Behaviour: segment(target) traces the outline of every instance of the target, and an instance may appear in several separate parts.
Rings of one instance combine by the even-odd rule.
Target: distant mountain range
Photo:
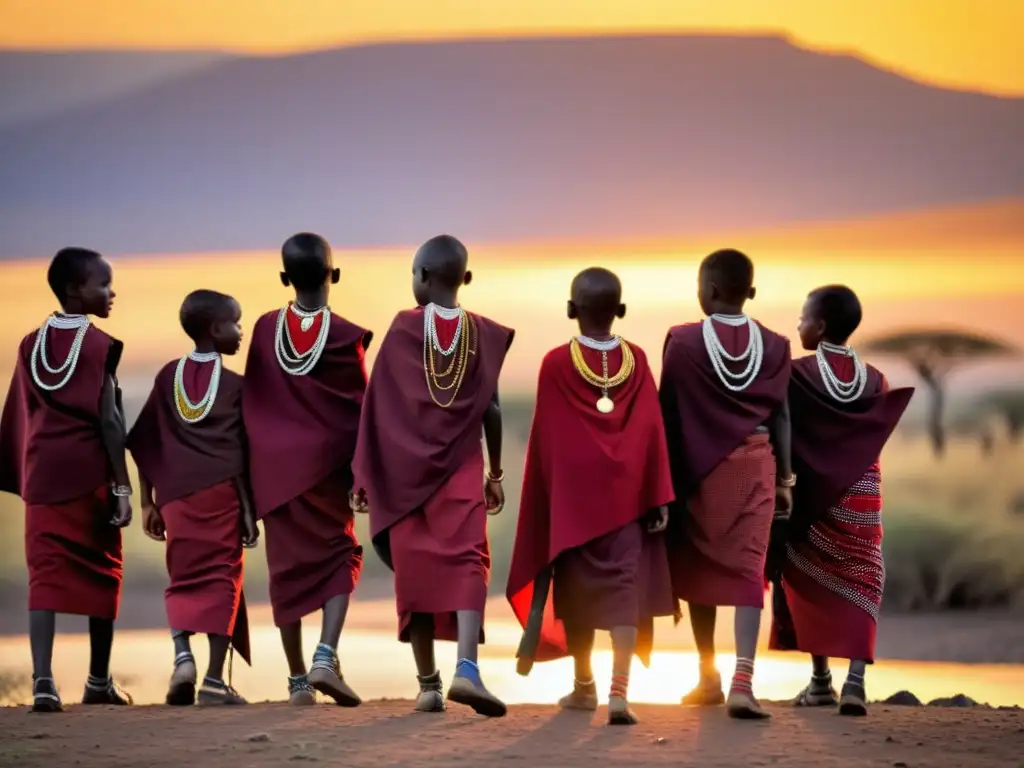
[[[211,52],[89,51],[0,51],[0,128],[56,115],[73,108],[127,95],[132,92],[184,74],[194,72],[217,61],[226,60],[224,55]]]
[[[773,37],[682,36],[678,37],[519,40],[377,45],[274,58],[236,57],[205,61],[142,83],[96,90],[86,101],[0,124],[0,256],[45,254],[73,241],[113,252],[163,252],[274,247],[293,231],[311,227],[341,245],[407,244],[445,230],[473,240],[664,237],[831,220],[1024,195],[1024,101],[934,88],[879,69],[853,57],[810,52]]]

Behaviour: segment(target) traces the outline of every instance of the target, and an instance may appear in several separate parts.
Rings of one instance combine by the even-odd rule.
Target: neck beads
[[[306,375],[315,367],[325,348],[330,328],[330,310],[327,306],[314,310],[304,310],[293,302],[281,309],[278,315],[275,338],[275,351],[279,365],[288,374],[298,376]],[[316,339],[310,349],[300,354],[296,349],[288,328],[287,318],[289,311],[300,319],[300,330],[307,331],[313,326],[318,315],[322,317],[322,322]]]
[[[615,405],[609,395],[609,391],[624,383],[632,375],[635,365],[635,358],[628,344],[619,335],[605,341],[598,341],[585,336],[576,336],[570,342],[570,352],[574,368],[586,382],[600,389],[601,396],[596,403],[597,410],[604,415],[613,412]],[[591,370],[585,361],[582,351],[583,346],[601,352],[602,372],[598,374]],[[609,376],[608,352],[618,347],[622,348],[622,360],[619,371],[613,376]]]
[[[424,307],[424,330],[423,357],[424,373],[429,394],[434,403],[443,408],[448,408],[454,403],[465,377],[468,366],[468,357],[476,352],[471,347],[471,338],[474,328],[472,319],[461,307],[445,308],[432,303]],[[446,347],[442,347],[438,339],[436,323],[437,317],[447,320],[457,320],[456,328],[450,344]],[[435,355],[439,355],[442,361],[448,361],[446,370],[439,371],[435,361]],[[452,392],[447,402],[442,402],[436,393]]]
[[[216,352],[201,353],[194,350],[179,360],[175,373],[174,382],[174,397],[177,410],[181,419],[188,424],[195,424],[206,418],[213,408],[219,388],[222,369],[222,359],[220,354]],[[214,366],[206,393],[198,402],[192,402],[187,393],[184,381],[184,374],[186,362],[190,359],[199,364],[213,362]]]
[[[733,315],[713,314],[703,320],[702,327],[704,344],[714,370],[722,384],[731,391],[738,392],[747,389],[757,377],[762,365],[764,349],[760,327],[745,314]],[[714,327],[714,320],[733,327],[748,326],[749,336],[747,347],[741,354],[734,356],[729,353],[722,344]],[[734,372],[728,367],[728,363],[743,363],[746,360],[746,366],[742,371]]]
[[[817,346],[816,357],[820,374],[827,393],[836,401],[846,403],[855,401],[861,397],[866,387],[867,381],[867,370],[865,365],[852,347],[833,344],[823,341]],[[842,381],[835,372],[826,357],[826,353],[840,354],[852,358],[854,370],[853,378],[847,382]]]
[[[75,371],[86,333],[90,324],[87,315],[70,315],[55,313],[49,316],[39,330],[30,357],[30,369],[33,380],[40,389],[47,391],[61,390],[69,382]],[[67,358],[63,364],[57,367],[51,366],[47,358],[46,348],[48,329],[76,330]],[[39,369],[40,363],[45,371],[53,376],[65,375],[57,382],[51,385],[43,381]]]

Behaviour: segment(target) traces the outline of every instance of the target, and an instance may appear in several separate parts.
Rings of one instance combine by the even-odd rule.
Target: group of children
[[[162,367],[137,422],[127,430],[116,375],[123,345],[89,322],[109,315],[114,297],[111,266],[95,251],[64,248],[51,262],[47,279],[62,308],[22,341],[0,424],[0,488],[25,500],[34,711],[62,710],[51,668],[56,613],[88,615],[92,654],[84,704],[131,704],[108,672],[122,577],[121,529],[133,520],[126,452],[136,461],[145,533],[165,545],[170,582],[164,599],[175,652],[167,704],[245,704],[223,673],[229,650],[250,661],[243,573],[244,549],[256,546],[262,520],[273,613],[289,667],[288,692],[292,705],[313,704],[318,691],[345,707],[361,704],[342,673],[336,649],[364,556],[354,531],[354,513],[369,513],[372,547],[393,572],[400,640],[412,645],[419,687],[416,711],[443,712],[447,699],[494,718],[507,709],[484,685],[476,662],[491,569],[486,520],[504,507],[499,376],[515,332],[460,306],[458,290],[472,281],[466,248],[452,236],[433,237],[417,250],[411,267],[416,307],[394,317],[368,378],[363,357],[374,335],[331,312],[328,293],[341,276],[325,239],[299,233],[283,244],[281,280],[296,298],[256,320],[243,376],[222,367],[241,348],[241,306],[230,296],[202,289],[186,296],[179,318],[195,349]],[[752,261],[737,250],[722,250],[703,260],[698,281],[703,320],[669,330],[658,388],[644,351],[613,333],[613,323],[626,315],[619,278],[604,268],[586,269],[573,280],[567,314],[580,332],[541,363],[507,596],[524,629],[518,669],[526,675],[534,662],[572,656],[576,682],[560,706],[593,711],[599,702],[590,662],[595,630],[610,630],[614,653],[608,723],[636,723],[626,699],[632,655],[649,662],[655,616],[679,616],[686,602],[700,658],[700,682],[683,703],[725,706],[733,718],[765,718],[750,686],[766,586],[774,581],[772,647],[811,653],[814,673],[796,703],[865,714],[864,668],[871,661],[883,583],[878,456],[909,401],[911,389],[894,390],[847,345],[862,316],[857,296],[843,285],[820,288],[809,295],[798,328],[807,356],[791,362],[789,341],[744,315],[744,303],[755,296]],[[737,663],[727,697],[713,660],[716,607],[734,605]],[[446,696],[434,657],[435,639],[457,641],[458,662]],[[302,618],[320,610],[320,640],[308,669],[302,650]],[[209,637],[210,664],[200,682],[189,640],[197,633]],[[841,696],[831,686],[830,656],[852,660]]]

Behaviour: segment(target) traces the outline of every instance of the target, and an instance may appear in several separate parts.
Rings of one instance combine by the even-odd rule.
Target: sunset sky
[[[809,47],[852,51],[875,62],[933,83],[1024,96],[1024,60],[1018,48],[1024,24],[1024,2],[1017,0],[674,0],[421,0],[89,0],[0,0],[0,48],[211,48],[270,53],[373,41],[500,35],[654,33],[705,30],[728,32],[783,32]]]

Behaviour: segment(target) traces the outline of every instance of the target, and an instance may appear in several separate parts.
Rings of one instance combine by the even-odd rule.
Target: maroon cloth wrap
[[[21,496],[26,505],[25,547],[29,578],[29,610],[46,610],[112,619],[117,617],[122,579],[122,531],[111,524],[110,467],[101,432],[100,400],[106,376],[115,377],[123,344],[91,325],[86,332],[74,374],[64,387],[52,392],[39,389],[31,377],[30,358],[37,332],[27,335],[20,344],[15,368],[0,423],[0,490]],[[76,330],[50,328],[47,332],[48,362],[62,364],[69,353]],[[64,374],[51,375],[40,365],[39,375],[50,385],[60,380]]]
[[[48,504],[26,504],[25,544],[29,578],[29,610],[44,610],[116,620],[118,612],[123,571],[121,529],[112,525],[108,484],[99,488],[70,501]]]
[[[140,472],[153,486],[158,507],[245,474],[245,436],[242,418],[242,377],[223,367],[213,407],[205,418],[195,423],[187,423],[179,415],[175,401],[174,382],[178,359],[166,364],[157,375],[149,397],[128,436],[127,446]],[[183,375],[185,390],[192,402],[200,400],[208,390],[215,362],[198,363],[190,359],[185,364]]]
[[[246,365],[243,393],[243,414],[249,446],[249,469],[257,515],[261,518],[298,497],[338,471],[348,472],[354,451],[366,383],[363,354],[372,341],[373,334],[333,314],[325,348],[313,370],[305,376],[295,376],[281,369],[275,351],[275,334],[280,309],[265,314],[256,321]]]
[[[285,504],[273,510],[263,518],[265,534],[264,541],[270,579],[270,597],[275,626],[287,626],[320,609],[333,597],[350,594],[355,590],[362,571],[363,549],[358,543],[354,527],[354,518],[348,499],[351,477],[347,470],[339,470]]]
[[[884,378],[875,368],[868,366],[868,382],[864,395],[851,403],[840,403],[825,392],[815,355],[809,355],[795,360],[789,390],[789,399],[792,428],[792,462],[799,481],[794,489],[794,510],[790,525],[792,536],[805,530],[845,493],[876,461],[907,407],[914,392],[913,388],[887,389]],[[829,354],[829,360],[842,380],[851,380],[853,371],[848,358],[841,360]]]
[[[653,635],[653,617],[675,614],[663,535],[646,533],[641,520],[651,510],[668,504],[674,498],[666,443],[655,383],[644,350],[632,345],[636,365],[632,376],[609,394],[616,408],[606,415],[595,408],[601,393],[575,371],[568,344],[549,352],[541,365],[534,416],[528,445],[517,530],[506,594],[521,625],[526,626],[533,598],[534,581],[544,569],[553,564],[553,583],[535,656],[538,662],[566,656],[565,621],[584,628],[610,629],[614,626],[636,626],[642,631],[637,653],[647,664]],[[583,346],[582,353],[591,370],[601,371],[601,353]],[[621,366],[622,350],[618,348],[608,353],[609,370],[614,373]]]
[[[775,460],[767,434],[754,434],[785,401],[790,377],[791,361],[789,340],[759,324],[764,346],[760,375],[744,390],[735,393],[724,386],[713,367],[703,339],[702,323],[691,323],[671,328],[665,341],[660,395],[677,501],[673,506],[666,538],[676,597],[698,604],[763,606],[763,579],[774,501]],[[733,326],[713,321],[720,341],[730,354],[737,355],[749,342],[748,326]]]
[[[664,348],[660,393],[677,497],[681,502],[694,492],[702,480],[775,412],[786,397],[791,368],[789,340],[759,324],[764,344],[764,354],[759,375],[744,391],[733,392],[725,387],[713,368],[703,340],[701,323],[689,323],[669,329]],[[716,322],[715,327],[723,346],[735,356],[749,343],[747,326],[735,327]]]
[[[20,496],[28,505],[54,505],[84,497],[110,482],[110,469],[100,427],[100,402],[105,376],[115,377],[123,345],[91,324],[85,335],[74,374],[63,388],[52,392],[39,389],[31,377],[30,358],[37,332],[27,335],[20,344],[15,368],[0,422],[0,490]],[[47,334],[47,354],[49,362],[62,364],[69,353],[76,330],[49,328]],[[64,374],[50,375],[40,364],[39,373],[46,384],[56,384]]]
[[[496,392],[502,366],[515,332],[479,315],[467,313],[474,329],[468,369],[456,399],[449,408],[439,407],[430,397],[424,370],[423,307],[399,312],[382,342],[364,402],[353,469],[355,488],[365,490],[370,509],[371,534],[375,542],[404,517],[423,506],[451,477],[480,451],[483,417]],[[451,393],[441,393],[442,402],[446,402]]]
[[[421,508],[403,517],[387,531],[393,568],[400,641],[409,642],[409,628],[413,614],[432,614],[434,624],[434,638],[455,642],[458,638],[457,610],[472,610],[484,614],[489,584],[491,560],[487,532],[487,516],[483,490],[484,464],[482,450],[478,445],[476,453],[454,472]],[[482,624],[479,642],[485,642]]]
[[[243,587],[244,556],[242,547],[241,506],[233,480],[226,480],[161,505],[161,514],[166,530],[166,562],[170,583],[165,592],[165,605],[170,629],[230,637],[234,648],[247,663],[251,664],[249,631]]]

